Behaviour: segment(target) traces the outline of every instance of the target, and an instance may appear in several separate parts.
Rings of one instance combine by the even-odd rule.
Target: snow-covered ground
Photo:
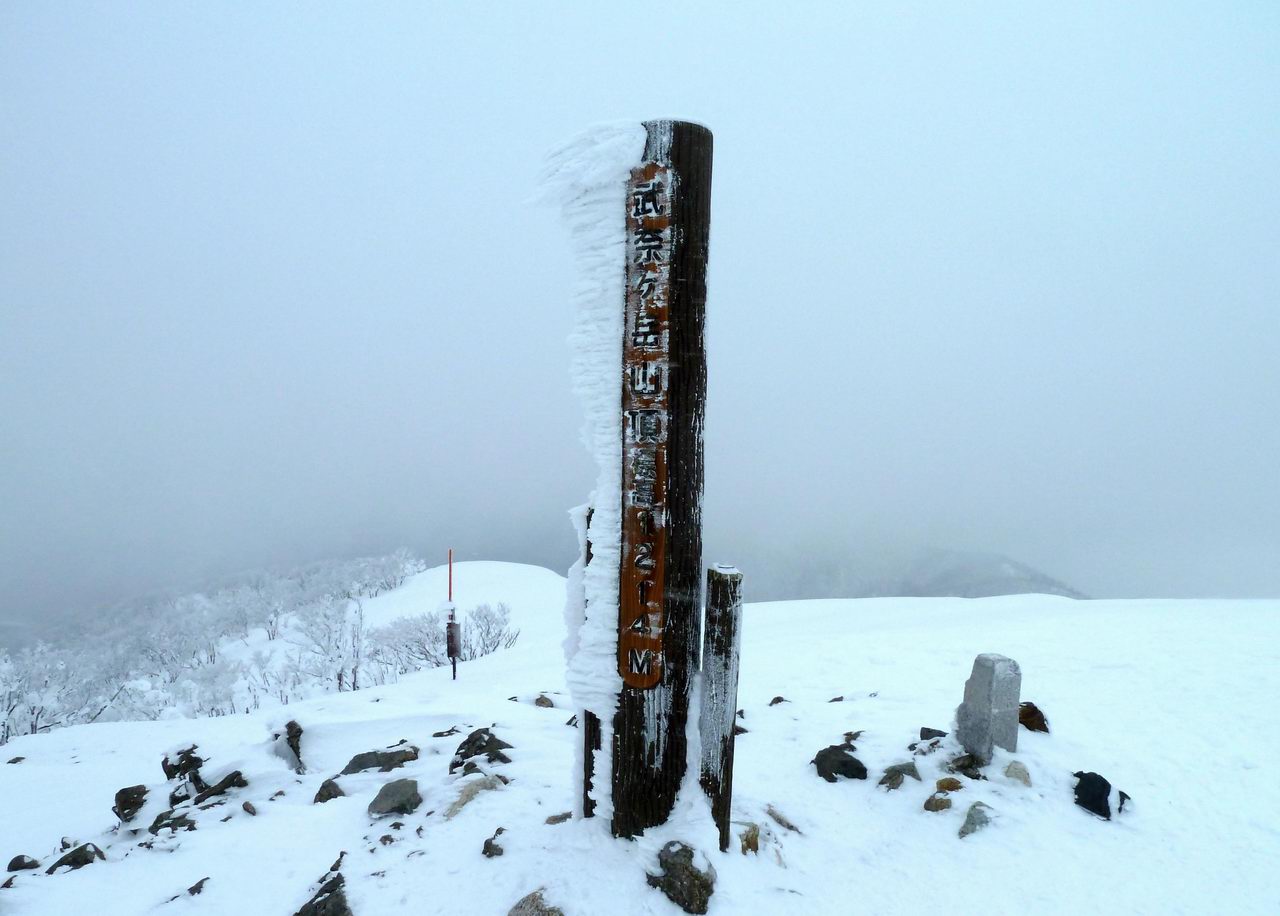
[[[22,763],[0,766],[0,866],[21,852],[52,865],[61,836],[102,846],[108,860],[70,873],[21,872],[0,897],[3,916],[166,913],[291,914],[304,904],[339,853],[354,914],[502,914],[536,887],[567,914],[677,913],[677,909],[644,881],[662,842],[679,837],[705,853],[718,874],[710,913],[1280,913],[1280,782],[1273,769],[1280,758],[1280,601],[1075,601],[1059,598],[825,600],[747,606],[739,699],[748,733],[737,738],[734,820],[763,825],[760,854],[719,853],[704,800],[684,792],[671,823],[634,842],[612,840],[600,819],[547,825],[546,817],[572,809],[575,729],[564,686],[563,579],[547,570],[498,563],[461,565],[454,584],[460,603],[506,602],[522,635],[515,647],[461,666],[457,683],[437,668],[384,687],[322,697],[249,716],[78,726],[10,742],[0,757],[24,756]],[[966,782],[950,811],[929,813],[921,809],[947,753],[918,758],[923,779],[889,793],[875,784],[884,766],[905,760],[921,726],[948,729],[975,654],[990,651],[1011,655],[1023,666],[1023,695],[1046,711],[1052,734],[1021,732],[1016,756],[999,752],[987,782]],[[197,813],[198,829],[139,848],[151,835],[117,832],[111,807],[116,789],[145,782],[155,798],[169,792],[159,765],[164,752],[197,742],[208,779],[238,767],[249,782],[224,805]],[[513,746],[510,763],[493,766],[510,784],[480,795],[453,820],[442,816],[462,787],[447,766],[462,736],[485,725]],[[313,805],[316,789],[357,754],[404,738],[423,749],[419,759],[392,773],[367,772],[338,779],[348,797]],[[443,570],[431,570],[365,604],[372,624],[435,607],[444,596]],[[1133,797],[1125,814],[1105,823],[1072,805],[1075,770],[1097,771]],[[872,774],[867,781],[824,782],[809,764],[816,751],[862,729],[856,753]],[[372,821],[365,808],[383,782],[414,777],[425,801],[412,815]],[[291,717],[301,723],[305,774],[297,775],[272,749],[272,733]],[[995,823],[963,841],[956,836],[966,808],[978,799],[996,809]],[[999,775],[1015,756],[1030,769],[1031,789]],[[503,857],[485,858],[480,847],[501,825]],[[765,814],[770,804],[803,831],[787,832]],[[185,889],[207,876],[203,894],[188,897]],[[560,708],[533,705],[543,692]],[[454,725],[464,734],[433,738]]]

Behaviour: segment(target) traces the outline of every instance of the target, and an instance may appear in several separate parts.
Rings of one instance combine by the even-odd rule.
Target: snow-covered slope
[[[0,767],[0,865],[22,852],[51,865],[61,836],[98,843],[108,859],[71,873],[23,872],[0,897],[3,916],[92,912],[97,916],[154,913],[293,914],[342,851],[348,897],[355,914],[505,914],[514,902],[538,887],[567,914],[677,913],[676,908],[644,881],[662,842],[677,836],[704,851],[719,875],[710,913],[1272,913],[1280,911],[1280,783],[1272,771],[1280,751],[1274,700],[1280,693],[1280,602],[1076,601],[1058,598],[828,600],[749,605],[745,617],[740,697],[747,732],[737,740],[735,820],[763,825],[760,855],[719,854],[703,799],[686,792],[672,823],[634,842],[614,841],[600,820],[547,825],[546,818],[573,808],[574,710],[533,705],[541,692],[563,707],[562,579],[542,569],[470,563],[456,570],[455,589],[465,603],[507,601],[523,634],[515,647],[461,666],[457,683],[445,668],[427,671],[390,686],[328,696],[247,717],[80,726],[10,743],[1,756],[27,759]],[[1023,694],[1047,712],[1052,734],[1021,733],[1017,755],[999,754],[986,782],[966,782],[950,812],[922,811],[946,751],[919,758],[923,779],[890,793],[875,786],[883,766],[905,760],[921,725],[947,729],[975,653],[1007,653],[1023,665]],[[152,836],[113,833],[112,796],[121,787],[144,783],[163,796],[162,754],[194,740],[207,758],[206,778],[238,767],[250,785],[230,792],[227,804],[197,813],[198,829],[138,847]],[[510,763],[493,766],[510,784],[481,794],[453,820],[443,815],[467,781],[448,774],[449,760],[466,732],[484,725],[511,744]],[[419,759],[392,773],[367,772],[338,779],[348,797],[313,805],[316,788],[357,754],[404,738],[423,749]],[[1071,804],[1072,771],[1097,771],[1134,797],[1132,810],[1107,823]],[[856,753],[872,773],[867,781],[823,782],[810,763],[816,751],[862,729]],[[433,609],[442,597],[431,572],[367,604],[381,619]],[[413,814],[373,821],[365,809],[381,785],[396,777],[415,778],[424,802]],[[305,774],[297,775],[272,749],[271,735],[291,716],[301,724]],[[993,826],[961,841],[956,835],[965,810],[976,799],[998,812]],[[1015,755],[1032,773],[1031,789],[999,775]],[[480,847],[500,826],[503,857],[485,858]],[[773,804],[803,832],[787,832],[764,813]],[[202,894],[189,897],[184,890],[208,875]],[[463,734],[433,738],[455,725]]]

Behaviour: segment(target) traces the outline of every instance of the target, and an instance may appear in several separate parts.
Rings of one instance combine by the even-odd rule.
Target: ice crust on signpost
[[[621,522],[622,427],[621,422],[623,324],[626,191],[632,168],[642,159],[648,133],[641,122],[616,122],[593,127],[550,154],[541,183],[544,197],[559,202],[568,231],[578,274],[573,294],[578,319],[571,337],[573,386],[585,409],[583,440],[597,464],[597,479],[590,504],[570,511],[580,540],[580,559],[569,572],[565,613],[566,682],[576,708],[594,712],[601,722],[604,753],[596,753],[596,774],[608,785],[610,734],[621,682],[617,664]],[[588,541],[592,562],[584,563]]]

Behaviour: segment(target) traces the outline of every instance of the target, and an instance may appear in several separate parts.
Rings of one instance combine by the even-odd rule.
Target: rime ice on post
[[[562,199],[582,271],[579,330],[574,336],[576,386],[587,407],[586,439],[599,469],[579,561],[571,571],[566,609],[568,682],[576,704],[583,708],[583,814],[608,815],[614,835],[630,837],[666,820],[687,767],[686,725],[692,679],[697,666],[701,576],[702,427],[707,379],[703,335],[710,196],[711,134],[701,126],[679,121],[654,121],[639,125],[612,125],[585,135],[552,159],[547,185]]]
[[[711,802],[712,814],[719,831],[721,852],[729,849],[734,747],[734,732],[737,697],[742,615],[742,574],[733,566],[719,565],[708,570],[706,612],[704,631],[699,727],[701,742],[700,782]]]
[[[999,654],[988,653],[977,656],[970,676],[965,685],[964,701],[956,710],[956,736],[966,751],[986,764],[991,760],[994,745],[1012,752],[1016,750],[1019,724],[1018,718],[1019,710],[1021,675],[1019,665],[1012,659]]]

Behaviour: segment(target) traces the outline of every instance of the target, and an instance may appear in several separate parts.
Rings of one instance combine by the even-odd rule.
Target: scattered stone
[[[942,740],[936,738],[926,742],[914,742],[908,745],[907,749],[912,752],[917,756],[921,756],[931,754],[939,748]]]
[[[148,793],[146,785],[137,785],[120,789],[115,795],[115,803],[112,810],[123,823],[127,823],[132,820],[143,806]]]
[[[931,812],[938,812],[949,809],[952,805],[951,799],[944,794],[933,794],[924,803],[924,810]]]
[[[242,802],[242,809],[251,816],[257,816],[256,807],[249,801]]]
[[[972,780],[986,780],[980,769],[982,764],[974,755],[964,754],[952,759],[947,766],[948,772],[958,773]]]
[[[989,806],[979,801],[972,804],[968,810],[964,822],[959,831],[959,837],[964,838],[982,829],[991,823],[991,818],[988,812],[992,810]]]
[[[345,895],[345,878],[339,873],[327,878],[313,897],[294,916],[353,916]]]
[[[1041,710],[1031,701],[1020,703],[1018,718],[1020,725],[1031,731],[1048,733],[1050,729],[1046,718]]]
[[[38,868],[40,864],[38,860],[26,855],[17,855],[8,863],[7,872],[16,872],[26,870],[30,870]]]
[[[65,852],[81,844],[78,841],[66,836],[62,836],[60,843],[60,851]]]
[[[17,876],[16,874],[11,876],[2,884],[0,884],[0,889],[11,889],[14,885]]]
[[[418,791],[417,781],[413,779],[397,779],[384,785],[368,807],[368,814],[373,817],[383,816],[389,814],[410,814],[421,805],[422,799]]]
[[[187,894],[191,896],[199,895],[203,892],[204,886],[210,878],[206,876],[187,889]]]
[[[330,778],[325,780],[319,788],[313,800],[313,804],[317,804],[324,803],[333,799],[341,797],[345,797],[345,793],[338,784],[335,779]]]
[[[850,753],[851,748],[847,745],[833,745],[819,751],[811,762],[816,766],[818,775],[827,781],[834,783],[841,776],[852,779],[866,779],[867,771],[864,765]]]
[[[1095,772],[1077,772],[1073,774],[1078,781],[1074,789],[1075,804],[1105,820],[1111,820],[1111,799],[1113,788],[1108,780]],[[1118,791],[1118,811],[1123,812],[1125,804],[1131,797],[1122,791]]]
[[[173,835],[180,830],[193,831],[197,829],[197,823],[190,819],[185,812],[181,814],[175,814],[175,810],[169,809],[158,814],[147,831],[153,835],[158,835],[161,830],[169,829]]]
[[[740,725],[735,724],[734,727],[733,733],[735,737],[741,735],[748,733],[748,729]]]
[[[551,699],[544,695],[540,695],[534,700],[534,705],[541,708],[555,708],[555,704]]]
[[[460,733],[460,730],[455,725],[446,730],[433,733],[432,737],[439,738],[449,737]]]
[[[745,719],[745,711],[742,709],[738,709],[735,715],[739,718]]]
[[[885,786],[889,790],[896,790],[903,784],[905,777],[909,776],[918,781],[922,780],[914,761],[892,765],[886,768],[878,785]]]
[[[485,857],[492,858],[504,855],[504,850],[497,842],[497,838],[505,832],[505,828],[499,827],[491,838],[485,840],[482,849],[482,853]]]
[[[784,697],[780,696],[776,696],[767,704],[771,707],[785,702],[789,702]]]
[[[405,747],[395,747],[384,750],[375,750],[361,753],[354,756],[338,775],[349,775],[375,768],[384,773],[402,767],[407,763],[419,759],[419,749],[415,746],[409,745]]]
[[[169,793],[168,801],[169,807],[173,808],[184,802],[189,801],[192,796],[192,788],[189,782],[185,781]]]
[[[708,863],[705,871],[693,865],[694,850],[679,841],[670,841],[658,852],[658,863],[663,872],[659,875],[646,875],[649,885],[658,889],[685,912],[692,914],[704,914],[708,912],[709,900],[713,892],[716,876],[714,868]]]
[[[520,899],[509,911],[507,916],[564,916],[563,910],[547,904],[542,895],[544,889],[539,889]]]
[[[746,855],[748,852],[758,854],[759,850],[760,832],[759,824],[749,823],[746,828],[740,835],[741,854]]]
[[[844,733],[843,737],[846,743],[852,747],[853,743],[860,738],[865,732],[865,730],[858,730]]]
[[[285,796],[285,790],[281,789],[271,795],[268,800],[273,801],[277,798]]]
[[[5,762],[8,764],[18,764],[22,762],[26,759],[24,756],[16,756]]]
[[[278,733],[274,736],[276,741],[275,752],[289,763],[296,773],[301,774],[306,772],[300,753],[300,742],[303,732],[302,727],[295,720],[291,720],[286,724],[283,736]]]
[[[953,777],[945,777],[937,780],[936,785],[937,792],[946,792],[959,791],[963,789],[963,784],[957,779]]]
[[[499,789],[504,784],[500,778],[491,775],[467,781],[458,797],[445,812],[443,816],[446,820],[450,820],[458,814],[463,808],[477,797],[481,792]]]
[[[396,841],[394,837],[390,834],[383,834],[379,839],[380,844],[384,846],[388,846],[392,844]]]
[[[1020,762],[1015,760],[1010,763],[1006,768],[1004,772],[1005,776],[1021,783],[1028,787],[1032,786],[1031,776],[1026,766]]]
[[[566,812],[550,816],[545,820],[545,824],[550,825],[556,825],[564,823],[568,821],[572,818],[572,812]]]
[[[509,763],[511,759],[501,752],[513,746],[499,738],[488,728],[481,728],[471,733],[459,746],[450,764],[449,770],[451,774],[466,761],[471,758],[483,755],[489,763]]]
[[[776,808],[772,804],[766,805],[766,813],[777,823],[786,830],[802,835],[802,831]]]
[[[832,698],[828,702],[830,703],[843,702],[845,696],[841,695]]]
[[[948,736],[947,732],[936,729],[925,727],[921,727],[919,734],[920,741],[926,741],[932,739],[940,739]]]
[[[570,727],[578,727],[578,718],[577,714],[573,714],[570,718],[565,724]]]
[[[178,778],[192,778],[196,784],[198,790],[203,789],[204,785],[200,778],[199,770],[205,761],[195,753],[198,746],[194,744],[177,752],[172,759],[167,754],[162,760],[162,769],[167,780],[172,780]]]
[[[248,783],[239,770],[233,770],[217,783],[196,795],[193,801],[197,805],[201,805],[210,798],[224,794],[232,788],[246,788]]]
[[[66,866],[73,870],[89,865],[98,860],[105,860],[105,855],[99,847],[92,843],[88,843],[79,846],[68,852],[46,870],[46,874],[52,875],[58,868]]]
[[[956,710],[956,733],[961,745],[982,764],[990,762],[994,745],[1015,753],[1017,745],[1021,675],[1019,665],[1012,659],[995,653],[983,653],[975,659],[971,674],[965,686],[964,700]]]

